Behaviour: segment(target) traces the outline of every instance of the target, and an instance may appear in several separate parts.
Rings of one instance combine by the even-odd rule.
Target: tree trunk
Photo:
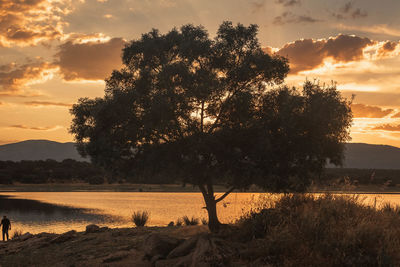
[[[220,223],[217,216],[217,210],[216,205],[217,203],[213,195],[212,196],[208,195],[205,199],[206,204],[206,208],[208,212],[208,226],[210,231],[214,233],[218,232],[220,227]]]
[[[220,225],[220,223],[217,216],[217,210],[216,206],[217,202],[214,195],[213,188],[211,184],[207,184],[207,190],[204,185],[200,184],[199,187],[203,195],[203,196],[208,214],[208,226],[210,231],[214,233],[219,231]]]
[[[229,194],[235,190],[235,187],[233,187],[226,192],[221,196],[216,199],[214,195],[214,192],[212,184],[210,182],[205,185],[204,184],[200,184],[198,185],[203,195],[203,197],[205,201],[209,219],[208,224],[209,230],[214,233],[218,232],[220,228],[221,223],[219,221],[217,215],[217,209],[216,207],[217,203],[221,201],[226,198]]]

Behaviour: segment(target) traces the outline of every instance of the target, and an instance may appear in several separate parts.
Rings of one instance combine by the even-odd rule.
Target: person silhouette
[[[1,221],[0,226],[2,226],[2,237],[4,242],[5,240],[5,236],[7,237],[7,241],[9,240],[9,236],[8,231],[11,230],[11,223],[9,219],[4,215],[2,220]]]

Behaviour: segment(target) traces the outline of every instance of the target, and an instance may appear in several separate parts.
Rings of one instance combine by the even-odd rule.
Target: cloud
[[[349,98],[354,94],[357,101],[357,102],[366,104],[370,105],[387,106],[399,106],[400,108],[400,93],[394,92],[380,92],[352,91],[344,91],[342,90],[341,92],[344,96]]]
[[[339,24],[335,26],[337,27],[336,28],[343,30],[354,31],[377,34],[391,36],[396,37],[400,37],[400,31],[396,28],[392,28],[385,24],[372,25],[368,26],[359,26],[351,25]]]
[[[306,15],[296,15],[291,12],[285,12],[281,15],[274,18],[272,23],[275,25],[283,25],[293,23],[314,23],[319,21],[321,20],[316,19]]]
[[[361,8],[356,8],[354,7],[352,2],[347,2],[340,8],[338,13],[333,12],[332,15],[333,16],[338,19],[345,19],[350,18],[354,19],[367,17],[368,15],[369,14],[365,11],[360,9]]]
[[[379,48],[378,53],[380,56],[384,56],[389,54],[395,50],[398,44],[397,42],[389,41],[387,41]]]
[[[301,4],[301,0],[276,0],[276,3],[281,4],[285,6],[290,6],[299,5]]]
[[[0,3],[0,46],[4,46],[9,47],[15,45],[21,46],[34,45],[40,42],[56,39],[62,36],[65,24],[62,20],[62,17],[72,11],[71,0],[60,0],[56,1],[40,0],[27,0],[23,1],[19,0],[2,0]]]
[[[315,39],[302,39],[285,45],[276,53],[282,56],[288,57],[291,69],[291,73],[297,73],[301,71],[314,69],[323,64],[326,58],[331,58],[336,62],[347,62],[362,59],[363,57],[363,49],[369,45],[373,44],[374,42],[367,38],[363,38],[355,36],[345,35],[340,35],[327,39],[313,40]]]
[[[12,63],[8,64],[0,65],[0,91],[4,91],[2,93],[14,95],[21,91],[23,87],[27,85],[36,83],[41,82],[51,77],[56,70],[57,67],[50,63],[43,61],[39,59],[39,60],[29,62],[24,64],[20,64]]]
[[[106,41],[92,41],[78,42],[71,40],[61,45],[60,45],[58,53],[56,55],[56,60],[55,64],[59,66],[60,72],[64,79],[68,81],[75,80],[103,80],[110,75],[113,69],[118,69],[122,66],[121,59],[122,49],[126,42],[121,38],[113,38]]]
[[[385,117],[390,114],[395,110],[392,109],[384,109],[380,107],[376,106],[371,106],[363,104],[352,104],[351,107],[353,114],[354,118],[381,118]]]
[[[400,112],[397,113],[391,116],[393,118],[400,118]]]
[[[9,128],[14,128],[28,130],[46,131],[50,131],[55,130],[62,128],[62,126],[43,126],[45,127],[39,126],[35,126],[17,125],[10,125]]]
[[[392,131],[400,131],[400,124],[398,125],[386,124],[382,124],[384,125],[380,125],[373,128],[373,130],[377,130]]]
[[[59,102],[41,101],[31,101],[27,102],[24,102],[25,105],[32,106],[55,106],[68,107],[72,107],[72,104]]]

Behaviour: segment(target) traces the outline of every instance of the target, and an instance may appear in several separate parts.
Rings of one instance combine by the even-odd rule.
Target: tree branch
[[[237,188],[233,187],[230,189],[220,197],[216,199],[216,203],[220,202],[221,201],[225,198],[233,191]]]
[[[204,122],[203,124],[204,116],[204,99],[201,104],[201,133],[202,133],[204,132],[203,128]]]

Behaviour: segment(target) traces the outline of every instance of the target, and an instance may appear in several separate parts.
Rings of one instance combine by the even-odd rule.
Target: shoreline
[[[0,185],[0,193],[15,192],[133,192],[156,193],[201,193],[199,189],[192,185],[183,186],[179,184],[109,184],[93,185],[82,183],[70,183],[68,184],[56,183],[54,184],[22,184]],[[321,194],[325,193],[342,194],[400,194],[400,187],[384,187],[377,185],[361,185],[350,188],[330,187],[325,187],[321,188],[315,187],[304,193],[312,193]],[[251,188],[246,191],[233,191],[239,193],[270,193],[257,188]],[[217,184],[215,187],[215,193],[224,193],[229,189]]]
[[[35,234],[25,233],[14,239],[6,242],[0,242],[0,266],[113,266],[154,266],[154,263],[161,260],[159,253],[168,253],[174,248],[183,243],[188,239],[194,236],[210,235],[206,226],[157,227],[108,228],[95,225],[87,225],[86,231],[78,232],[74,230],[59,234],[49,233],[43,233]],[[182,258],[177,256],[173,260],[174,262]],[[167,255],[163,255],[163,260],[171,262],[165,259]]]

